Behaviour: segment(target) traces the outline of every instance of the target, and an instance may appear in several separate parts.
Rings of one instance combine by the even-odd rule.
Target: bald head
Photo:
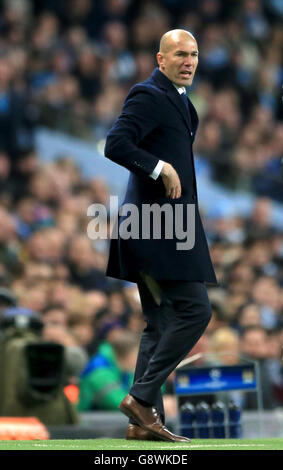
[[[185,39],[183,40],[190,39],[196,41],[193,35],[189,32],[185,30],[179,29],[175,29],[165,33],[161,38],[160,43],[159,51],[162,53],[167,53],[172,47],[180,42],[180,40]]]
[[[190,86],[192,83],[195,71],[198,64],[198,46],[195,38],[190,32],[180,29],[177,29],[166,32],[161,38],[159,51],[156,56],[160,71],[165,74],[170,81],[179,86]]]

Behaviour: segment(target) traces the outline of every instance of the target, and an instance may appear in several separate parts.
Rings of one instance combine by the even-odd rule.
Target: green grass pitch
[[[215,439],[201,440],[195,439],[190,443],[176,443],[149,441],[130,441],[123,439],[118,439],[102,438],[98,439],[40,440],[18,441],[20,440],[8,441],[0,441],[0,450],[89,450],[106,450],[115,451],[122,450],[126,451],[131,450],[186,450],[254,450],[283,450],[283,438],[243,439]]]

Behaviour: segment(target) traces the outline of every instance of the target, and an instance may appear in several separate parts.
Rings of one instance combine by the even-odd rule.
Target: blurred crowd
[[[198,2],[191,0],[71,0],[67,2],[63,0],[3,0],[0,15],[0,116],[1,124],[0,147],[7,153],[1,155],[1,167],[9,165],[6,159],[15,161],[32,142],[34,128],[39,123],[89,139],[102,140],[119,113],[126,94],[132,85],[147,78],[156,66],[155,54],[158,50],[160,37],[167,30],[178,27],[190,30],[197,37],[200,53],[199,67],[189,95],[197,107],[201,122],[195,147],[196,154],[206,162],[214,179],[235,189],[250,189],[260,195],[283,201],[279,175],[283,144],[281,85],[283,73],[281,52],[283,43],[282,21],[283,11],[281,2],[274,0],[202,0]],[[2,168],[0,179],[6,173]]]
[[[83,389],[79,405],[81,410],[117,408],[117,399],[130,382],[139,337],[144,326],[138,292],[135,284],[108,278],[104,275],[108,253],[108,240],[91,241],[86,235],[88,223],[87,208],[95,202],[108,205],[111,188],[99,178],[86,181],[70,155],[61,155],[52,163],[42,164],[34,145],[34,134],[39,125],[44,125],[88,139],[103,139],[119,113],[126,93],[133,84],[148,77],[156,65],[155,58],[160,37],[165,31],[177,27],[188,29],[197,37],[200,51],[200,61],[194,84],[188,92],[199,113],[200,125],[195,147],[196,156],[209,168],[212,179],[232,188],[252,191],[256,196],[252,215],[246,218],[217,211],[202,214],[220,287],[208,289],[214,312],[207,331],[192,352],[218,352],[228,350],[258,360],[261,365],[265,408],[283,406],[283,375],[281,357],[283,338],[283,233],[273,228],[272,209],[273,201],[283,202],[282,182],[279,175],[283,143],[281,85],[283,73],[281,53],[283,41],[282,21],[283,7],[277,0],[204,0],[197,2],[190,0],[137,1],[125,0],[94,1],[90,0],[10,0],[2,2],[0,14],[0,312],[4,315],[8,306],[23,307],[39,314],[44,324],[42,335],[46,340],[57,342],[77,353],[71,380]],[[176,413],[172,375],[164,392],[168,413]],[[108,379],[116,388],[101,391]]]

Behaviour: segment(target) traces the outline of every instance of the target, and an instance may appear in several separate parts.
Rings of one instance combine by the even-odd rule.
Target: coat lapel
[[[159,87],[165,90],[168,98],[176,108],[181,115],[185,122],[187,126],[190,130],[193,135],[195,134],[198,124],[198,118],[197,113],[192,103],[189,98],[189,107],[190,111],[191,123],[190,121],[186,107],[181,98],[177,90],[169,79],[161,72],[156,68],[152,74],[151,77],[154,81],[158,83]]]
[[[172,90],[171,88],[166,90],[167,94],[168,97],[173,104],[181,114],[186,123],[187,127],[191,130],[191,129],[188,112],[184,103],[180,95],[174,86],[172,84]]]
[[[188,97],[189,105],[191,120],[191,125],[193,134],[194,136],[198,127],[199,121],[197,112],[193,104],[189,98]]]

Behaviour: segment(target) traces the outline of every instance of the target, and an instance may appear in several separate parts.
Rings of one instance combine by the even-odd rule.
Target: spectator
[[[218,364],[234,365],[238,363],[239,361],[240,346],[238,334],[232,329],[229,327],[223,327],[214,331],[211,335],[209,339],[209,343],[208,352],[211,356],[209,356],[209,362],[213,362],[215,364],[220,363]]]
[[[207,328],[207,333],[213,333],[219,329],[221,329],[229,324],[229,318],[224,308],[221,304],[222,303],[216,303],[216,302],[212,300],[211,303],[212,312],[212,316]]]
[[[271,215],[272,203],[270,199],[266,198],[258,198],[255,202],[252,212],[249,218],[246,222],[245,231],[246,229],[247,236],[252,236],[256,235],[257,237],[262,236],[262,237],[270,235],[271,229]]]
[[[10,307],[16,307],[17,303],[17,300],[13,292],[6,288],[2,287],[0,289],[0,316],[1,318],[1,313],[6,309]]]
[[[136,335],[128,331],[123,331],[116,338],[112,340],[111,344],[106,342],[101,344],[96,355],[90,361],[82,373],[80,387],[80,398],[78,408],[81,412],[95,409],[101,409],[116,410],[120,402],[128,392],[133,380],[133,373],[136,361],[138,349],[138,344]]]
[[[48,342],[53,342],[64,346],[66,361],[66,385],[73,384],[78,386],[78,378],[81,372],[84,368],[88,360],[88,356],[84,348],[80,345],[72,331],[69,327],[66,321],[65,312],[61,309],[55,306],[46,308],[43,314],[43,325],[42,338]]]
[[[64,328],[68,327],[68,316],[67,311],[63,309],[61,304],[50,304],[45,307],[46,308],[41,310],[43,325],[47,325],[49,324],[54,325],[58,325]]]
[[[107,286],[107,281],[104,274],[96,266],[96,254],[92,247],[90,240],[84,235],[76,235],[71,242],[69,248],[68,257],[71,276],[71,280],[85,290],[93,290],[98,289],[105,290]]]
[[[260,310],[259,306],[255,303],[251,302],[247,302],[241,306],[240,307],[235,318],[235,327],[240,331],[245,328],[251,326],[262,326],[262,324]]]
[[[280,299],[280,288],[276,279],[272,277],[263,276],[258,278],[258,279],[254,284],[252,293],[252,297],[257,303],[259,305],[262,323],[265,329],[273,329],[279,326],[279,318],[280,308],[282,307]]]
[[[249,326],[241,333],[240,342],[240,352],[248,359],[257,361],[259,366],[260,380],[260,384],[259,384],[262,395],[263,405],[264,409],[272,409],[275,407],[276,401],[271,384],[271,378],[267,367],[268,349],[268,337],[265,329],[261,326]],[[245,409],[256,409],[258,404],[254,394],[246,394],[244,402]]]
[[[28,113],[29,107],[27,100],[27,95],[25,91],[20,91],[15,89],[12,84],[14,76],[13,66],[8,57],[0,57],[0,147],[13,157],[15,159],[19,151],[24,150],[33,143],[33,128],[34,126],[31,120],[32,113]]]

